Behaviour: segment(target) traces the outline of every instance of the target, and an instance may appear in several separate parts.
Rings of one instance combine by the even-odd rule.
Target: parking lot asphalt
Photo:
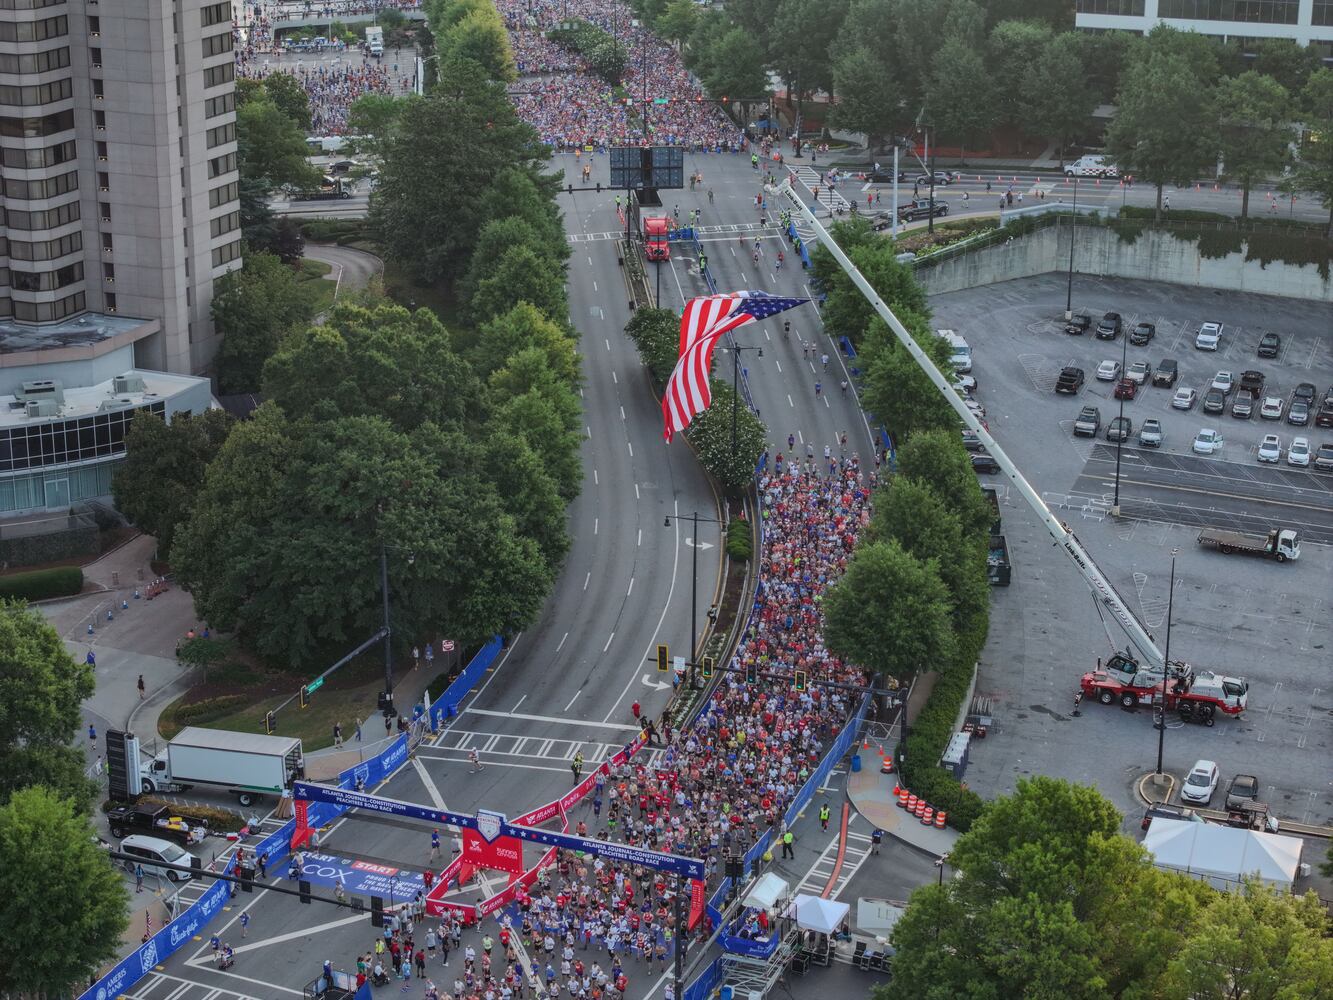
[[[936,327],[953,329],[968,339],[990,430],[1049,506],[1068,524],[1160,644],[1164,642],[1173,553],[1175,581],[1170,652],[1203,670],[1244,677],[1250,684],[1248,712],[1207,729],[1170,720],[1164,739],[1164,769],[1182,777],[1199,758],[1216,760],[1226,781],[1235,772],[1257,773],[1276,816],[1293,822],[1333,823],[1333,694],[1329,676],[1333,551],[1325,544],[1331,475],[1257,465],[1251,454],[1262,430],[1291,434],[1286,424],[1209,417],[1227,436],[1221,459],[1191,456],[1189,442],[1203,422],[1200,414],[1171,411],[1167,389],[1150,389],[1125,405],[1126,415],[1159,417],[1166,437],[1161,451],[1122,449],[1121,519],[1112,519],[1114,448],[1103,439],[1073,438],[1072,419],[1087,402],[1101,406],[1104,427],[1119,409],[1108,385],[1090,377],[1101,359],[1121,355],[1121,344],[1062,334],[1065,276],[1049,275],[933,297]],[[975,742],[965,780],[985,796],[1009,792],[1019,777],[1044,773],[1098,786],[1127,815],[1126,830],[1137,830],[1142,810],[1134,795],[1134,780],[1155,766],[1158,742],[1149,712],[1086,703],[1073,715],[1079,677],[1126,641],[1017,492],[996,479],[1013,570],[1011,587],[995,589],[990,639],[982,658],[977,693],[993,697],[995,724],[984,741]],[[1322,395],[1333,378],[1333,305],[1128,281],[1075,277],[1074,308],[1121,311],[1128,327],[1144,316],[1157,322],[1159,334],[1149,348],[1128,347],[1128,359],[1175,357],[1183,385],[1201,386],[1218,369],[1265,371],[1270,387],[1313,381]],[[1287,564],[1205,550],[1196,545],[1198,525],[1267,526],[1300,522],[1304,540],[1301,559]],[[1235,332],[1216,355],[1193,350],[1193,331],[1211,317]],[[1056,396],[1053,378],[1066,363],[1086,368],[1089,380],[1077,397]],[[1284,353],[1276,362],[1255,359],[1252,346],[1267,329],[1283,335]]]

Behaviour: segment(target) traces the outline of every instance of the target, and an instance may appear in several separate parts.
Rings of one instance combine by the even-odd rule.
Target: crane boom
[[[1165,657],[1153,638],[1068,527],[1056,517],[932,361],[795,191],[790,176],[772,192],[786,199],[814,231],[817,237],[928,376],[959,416],[965,426],[976,434],[1011,482],[1037,515],[1050,535],[1066,554],[1092,589],[1096,597],[1118,621],[1132,643],[1146,660],[1145,670],[1155,673],[1167,670]]]

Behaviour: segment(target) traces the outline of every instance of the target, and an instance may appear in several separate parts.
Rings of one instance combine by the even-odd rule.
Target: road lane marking
[[[594,535],[597,535],[599,532],[599,518],[594,518]]]
[[[633,451],[632,442],[627,442],[628,447],[630,456],[633,457]]]
[[[622,404],[619,408],[622,421],[626,420],[626,417],[623,405]]]
[[[573,698],[572,697],[565,707],[564,711],[568,711],[581,694],[581,690],[576,692]]]
[[[595,485],[599,485],[599,477],[598,470],[594,468],[594,481]]]
[[[591,575],[589,570],[585,577],[585,582],[583,586],[583,591],[587,589],[589,585]]]
[[[632,594],[632,590],[634,582],[634,577],[630,577],[629,584],[627,592],[627,597]]]
[[[412,756],[411,761],[436,808],[443,810],[447,808],[444,800],[420,759]]]
[[[569,633],[565,632],[560,642],[557,647],[557,652],[562,648],[564,644],[568,637]],[[519,707],[516,704],[515,708]]]
[[[520,698],[511,711],[516,711],[526,699],[527,695],[525,694]],[[567,637],[567,632],[566,635]],[[563,644],[563,639],[562,642]]]
[[[636,500],[640,500],[640,494],[639,485],[635,482],[635,490]]]
[[[469,708],[465,712],[478,715],[532,721],[613,729],[638,733],[641,728],[636,725],[614,723],[606,721],[578,720],[543,715],[516,713],[485,709]],[[538,752],[538,756],[544,756],[552,741],[548,740],[544,743],[545,749]]]
[[[612,632],[609,637],[605,644],[603,649],[603,653],[607,652],[611,643],[614,639],[615,635],[615,632]]]

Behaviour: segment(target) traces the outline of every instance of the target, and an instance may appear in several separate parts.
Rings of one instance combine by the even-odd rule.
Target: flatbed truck
[[[1294,529],[1280,528],[1271,530],[1265,535],[1249,534],[1219,529],[1205,528],[1200,533],[1197,540],[1199,545],[1214,549],[1225,554],[1238,554],[1257,555],[1283,562],[1297,560],[1300,555],[1300,543],[1298,534]]]

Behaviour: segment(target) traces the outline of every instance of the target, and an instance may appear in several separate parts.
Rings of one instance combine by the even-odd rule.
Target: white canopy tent
[[[831,935],[836,931],[851,909],[848,904],[807,894],[797,895],[793,903],[793,912],[798,927],[803,930],[808,930]]]
[[[755,884],[742,900],[742,906],[765,910],[772,910],[777,902],[790,894],[789,883],[770,871],[757,880]]]
[[[1300,839],[1272,833],[1208,824],[1159,818],[1153,820],[1144,841],[1144,847],[1152,853],[1158,867],[1190,875],[1223,890],[1235,889],[1247,877],[1254,877],[1266,885],[1284,892],[1290,892],[1298,870],[1303,843]]]

